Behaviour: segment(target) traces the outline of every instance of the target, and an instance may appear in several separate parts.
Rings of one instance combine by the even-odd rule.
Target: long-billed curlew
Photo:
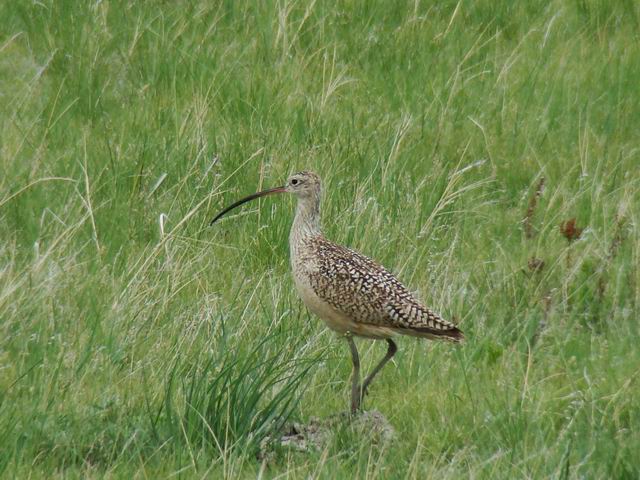
[[[308,308],[325,322],[329,328],[345,336],[350,348],[353,365],[351,404],[352,413],[357,412],[372,380],[397,351],[397,347],[392,338],[395,334],[400,334],[432,339],[443,339],[457,342],[463,340],[463,334],[457,327],[423,305],[385,268],[357,252],[332,242],[323,236],[320,223],[321,180],[314,172],[299,172],[288,178],[286,185],[256,193],[237,201],[220,212],[210,223],[213,224],[229,211],[251,200],[267,195],[279,193],[292,193],[298,197],[297,209],[289,237],[291,266],[297,291]],[[353,339],[353,335],[370,339],[386,339],[388,346],[387,353],[366,378],[360,384],[360,367],[358,351]]]

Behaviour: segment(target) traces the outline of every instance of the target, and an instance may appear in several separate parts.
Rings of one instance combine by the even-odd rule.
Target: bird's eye
[[[296,185],[300,182],[296,179],[292,179],[291,182],[291,184],[295,186]]]

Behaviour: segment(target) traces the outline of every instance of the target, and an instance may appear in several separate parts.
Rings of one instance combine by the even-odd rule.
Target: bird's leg
[[[354,341],[351,334],[347,333],[346,338],[349,345],[351,353],[353,366],[352,381],[351,404],[351,413],[355,414],[360,408],[362,397],[362,390],[360,384],[360,364],[359,355]]]
[[[397,347],[395,343],[392,339],[386,339],[388,344],[388,348],[387,352],[383,358],[373,370],[365,379],[362,385],[362,389],[361,396],[362,398],[367,393],[367,389],[370,384],[374,378],[385,365],[394,355],[397,351]]]

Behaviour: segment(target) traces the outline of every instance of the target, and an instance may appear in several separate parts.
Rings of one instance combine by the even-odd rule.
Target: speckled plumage
[[[457,336],[458,329],[436,313],[420,304],[408,290],[393,275],[380,265],[355,251],[329,241],[320,235],[301,239],[300,250],[307,250],[308,256],[315,257],[313,268],[309,268],[310,263],[293,260],[294,275],[302,281],[308,283],[316,295],[342,314],[350,317],[354,322],[391,328],[400,333],[429,336]]]
[[[314,173],[300,172],[291,178],[298,176],[311,184],[307,195],[300,195],[295,219],[292,226],[290,238],[291,264],[296,287],[307,306],[336,331],[371,338],[388,338],[397,333],[435,339],[439,338],[457,341],[462,338],[462,333],[454,325],[423,305],[385,268],[360,253],[330,241],[323,236],[320,227],[320,180]]]

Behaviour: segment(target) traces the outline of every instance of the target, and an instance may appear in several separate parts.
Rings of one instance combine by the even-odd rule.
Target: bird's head
[[[289,177],[284,187],[286,192],[294,194],[299,198],[315,197],[320,195],[321,187],[321,181],[318,175],[309,171],[304,171],[293,174]]]

